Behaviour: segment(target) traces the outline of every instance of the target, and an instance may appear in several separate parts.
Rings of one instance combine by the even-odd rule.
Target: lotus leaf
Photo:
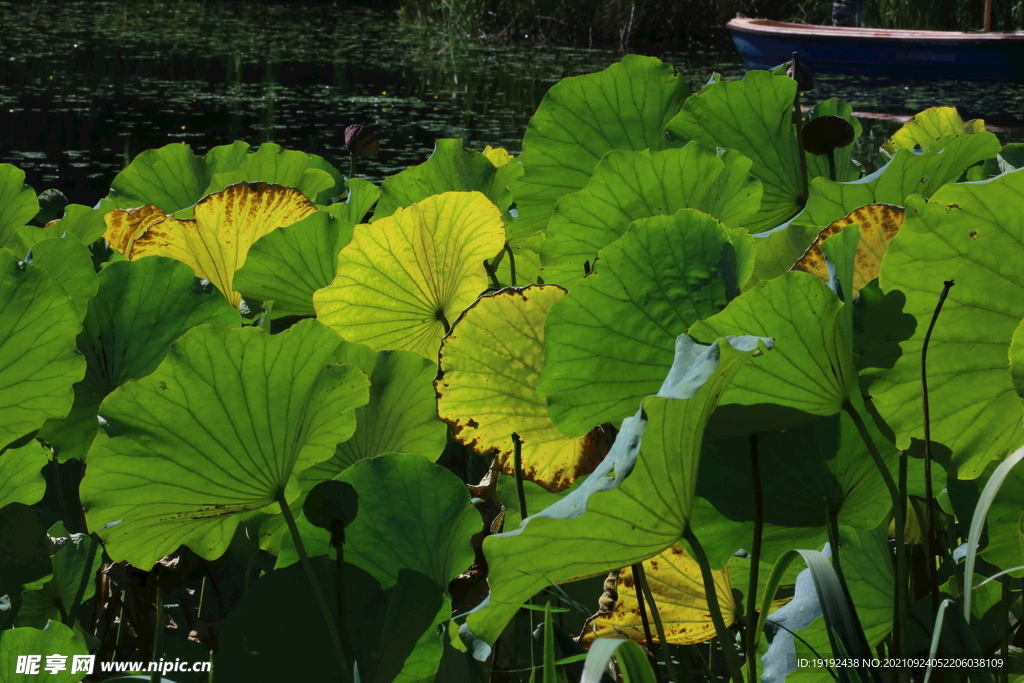
[[[233,284],[246,299],[274,302],[273,313],[275,317],[289,315],[314,317],[313,292],[329,285],[334,278],[337,268],[337,255],[350,240],[354,227],[353,223],[335,218],[330,211],[320,210],[286,227],[269,232],[252,245],[246,257],[245,265],[237,271]]]
[[[13,248],[17,246],[15,237],[16,231],[35,217],[39,210],[39,202],[33,189],[24,183],[25,172],[10,164],[0,164],[0,248]]]
[[[101,199],[96,208],[71,203],[65,207],[63,217],[48,224],[43,228],[28,226],[18,229],[17,237],[20,242],[20,248],[11,247],[19,257],[23,257],[36,243],[48,238],[60,237],[66,234],[75,237],[85,245],[89,245],[103,237],[106,227],[104,215],[115,208],[110,199]]]
[[[500,168],[513,161],[516,157],[503,148],[497,146],[497,148],[487,145],[482,153],[496,168]]]
[[[0,675],[0,683],[31,683],[36,681],[50,683],[77,683],[85,677],[85,671],[73,673],[71,663],[75,655],[87,655],[88,651],[72,630],[60,622],[52,621],[47,623],[45,629],[21,628],[5,630],[0,642],[0,663],[2,667]],[[40,657],[36,673],[31,674],[14,673],[18,655],[36,655]],[[67,656],[67,664],[63,670],[51,672],[46,669],[46,657],[55,653]]]
[[[677,75],[671,66],[653,58],[629,54],[618,63],[599,73],[563,79],[548,90],[529,124],[523,140],[523,152],[517,160],[524,166],[524,174],[509,187],[517,207],[518,216],[510,230],[510,238],[520,239],[544,229],[556,201],[565,194],[583,189],[601,158],[611,150],[662,150],[666,123],[674,116],[689,93],[685,80]]]
[[[108,227],[105,235],[110,245],[131,261],[150,255],[168,256],[192,266],[198,276],[210,280],[235,307],[241,304],[241,294],[233,290],[233,280],[236,272],[244,265],[249,248],[264,235],[278,228],[290,225],[314,213],[316,209],[298,190],[260,182],[256,183],[240,183],[207,197],[195,205],[195,219],[182,220],[166,215],[159,207],[149,204],[134,210],[110,212],[105,218]]]
[[[686,208],[672,215],[637,221],[623,237],[601,251],[595,272],[580,282],[564,300],[553,306],[546,325],[545,362],[537,392],[547,399],[553,421],[566,435],[583,436],[596,424],[624,419],[642,397],[656,392],[672,364],[675,338],[698,320],[711,317],[724,309],[751,271],[751,239],[745,230],[729,230],[711,216]]]
[[[1024,564],[1024,468],[1018,464],[1009,471],[987,514],[987,530],[988,542],[981,553],[984,560],[1003,570],[1015,569],[1010,575],[1017,577],[1024,576],[1024,569],[1020,569]]]
[[[55,448],[58,459],[84,458],[98,429],[97,415],[100,404],[114,389],[134,379],[140,379],[156,369],[175,340],[191,328],[206,323],[227,327],[238,327],[241,322],[238,312],[214,290],[201,288],[190,267],[167,257],[153,257],[135,261],[122,261],[110,264],[99,273],[98,293],[91,301],[77,345],[87,361],[85,377],[74,386],[74,405],[66,418],[50,420],[42,427],[41,436]]]
[[[62,522],[57,522],[47,531],[52,565],[52,576],[25,586],[22,595],[22,604],[16,616],[16,625],[44,628],[49,620],[61,621],[70,614],[81,587],[82,593],[79,604],[88,600],[95,594],[97,582],[90,580],[103,565],[102,552],[93,552],[90,558],[90,549],[95,542],[89,535],[82,533],[69,533]],[[91,560],[91,565],[86,572],[86,566]],[[83,577],[89,577],[83,586]]]
[[[435,382],[438,414],[452,426],[455,439],[483,455],[496,455],[503,472],[513,473],[513,432],[521,438],[523,477],[554,491],[565,489],[579,476],[594,469],[587,438],[568,438],[552,424],[545,401],[538,396],[535,387],[545,362],[544,325],[551,307],[565,296],[566,291],[554,284],[503,290],[493,296],[481,298],[466,310],[442,345],[440,357],[441,374]]]
[[[301,494],[296,474],[332,455],[335,445],[351,436],[355,427],[354,410],[368,399],[368,380],[356,366],[332,362],[341,338],[316,321],[305,321],[274,337],[256,328],[228,329],[202,324],[179,338],[158,368],[147,377],[121,386],[105,399],[99,412],[107,424],[107,435],[98,436],[89,453],[89,467],[80,489],[90,529],[99,529],[109,556],[146,569],[182,544],[204,558],[218,558],[226,549],[242,514],[263,509],[276,513],[278,501],[289,503]]]
[[[381,197],[374,215],[373,221],[392,215],[396,209],[407,207],[430,196],[451,191],[477,191],[482,193],[498,207],[504,216],[511,202],[508,184],[523,174],[522,165],[505,163],[499,166],[483,154],[464,146],[461,139],[443,139],[436,141],[434,151],[428,161],[391,176],[384,180]]]
[[[518,529],[485,537],[483,545],[489,568],[490,597],[481,608],[468,616],[464,627],[486,643],[494,642],[519,605],[545,585],[592,576],[648,559],[677,542],[688,526],[693,500],[703,427],[724,388],[757,349],[759,338],[743,337],[702,346],[683,334],[677,341],[676,360],[657,397],[647,397],[634,417],[625,420],[609,455],[576,491],[523,521]],[[555,543],[562,551],[550,552]]]
[[[255,153],[246,154],[239,165],[232,169],[223,172],[219,170],[210,173],[211,180],[203,195],[219,192],[232,185],[244,182],[263,182],[297,189],[310,201],[316,204],[328,204],[335,193],[335,188],[343,183],[341,173],[319,156],[293,150],[287,150],[274,143],[267,142],[260,145]]]
[[[31,440],[25,445],[0,451],[0,509],[11,503],[19,503],[30,505],[37,503],[42,498],[46,488],[46,482],[40,470],[47,465],[49,458],[46,450],[37,440]]]
[[[351,178],[346,181],[348,193],[344,202],[338,202],[325,207],[335,218],[355,224],[362,223],[367,214],[380,197],[381,191],[376,185],[360,178]]]
[[[487,288],[487,277],[482,262],[495,256],[505,244],[504,228],[498,208],[479,192],[448,192],[430,197],[375,223],[356,226],[351,243],[339,253],[337,276],[330,286],[315,293],[314,304],[319,319],[351,341],[365,343],[376,349],[401,349],[413,351],[431,359],[435,358],[441,339],[454,319]]]
[[[0,448],[40,427],[47,418],[63,418],[70,410],[73,398],[72,385],[83,377],[85,369],[84,359],[75,351],[75,339],[82,327],[78,312],[58,280],[38,266],[20,263],[9,250],[0,249]]]
[[[985,131],[984,120],[976,119],[965,123],[955,107],[933,107],[916,114],[899,128],[882,147],[882,151],[890,156],[898,149],[914,150],[917,146],[927,150],[934,141],[947,136],[981,133]]]
[[[923,437],[920,402],[920,356],[923,339],[945,280],[955,281],[931,337],[928,354],[929,395],[931,407],[931,439],[952,451],[950,466],[965,480],[978,476],[989,461],[1000,459],[1024,441],[1024,428],[1021,424],[1022,406],[1007,368],[1008,348],[1024,312],[1019,303],[1024,282],[1014,265],[1024,257],[1024,226],[1017,217],[1024,212],[1024,171],[1016,171],[985,182],[948,185],[937,192],[930,202],[914,196],[907,201],[905,225],[891,243],[882,264],[880,283],[883,293],[899,291],[907,298],[903,309],[918,321],[912,336],[900,344],[902,354],[891,367],[867,368],[862,373],[876,409],[895,434],[897,447],[908,448],[911,437]]]
[[[710,614],[700,567],[681,545],[675,544],[658,555],[643,562],[644,572],[664,626],[668,643],[678,645],[696,644],[716,636]],[[597,617],[588,628],[584,637],[586,643],[602,637],[623,636],[646,644],[638,607],[638,594],[630,569],[623,569],[619,574],[617,585],[618,599],[611,613]],[[728,572],[721,570],[713,573],[719,604],[728,627],[735,621],[735,607]]]
[[[673,213],[685,208],[696,209],[713,216],[730,228],[742,226],[756,213],[761,199],[760,183],[749,175],[750,161],[736,152],[725,152],[720,156],[693,143],[682,149],[657,152],[612,151],[605,156],[594,170],[593,176],[583,190],[563,196],[555,206],[541,251],[545,282],[574,283],[585,274],[584,260],[594,261],[598,252],[624,234],[634,220]]]
[[[94,269],[91,255],[87,247],[75,238],[69,236],[61,238],[49,238],[36,243],[31,250],[31,262],[45,270],[59,282],[74,304],[81,320],[85,316],[89,300],[96,294],[98,287],[98,280]]]

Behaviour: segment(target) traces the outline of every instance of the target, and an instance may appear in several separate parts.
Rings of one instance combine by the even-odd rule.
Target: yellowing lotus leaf
[[[853,281],[853,297],[857,296],[861,288],[879,275],[882,260],[889,243],[903,224],[904,212],[902,207],[886,204],[871,204],[854,210],[847,216],[833,222],[821,231],[810,248],[791,269],[809,273],[828,283],[829,277],[824,256],[821,249],[821,242],[849,225],[858,224],[860,228],[861,238],[857,248]]]
[[[241,302],[241,295],[232,288],[233,276],[244,264],[248,250],[256,241],[276,228],[290,225],[316,212],[316,208],[299,190],[261,182],[244,182],[230,186],[199,201],[194,208],[194,219],[180,220],[151,204],[134,209],[116,210],[105,215],[107,227],[104,238],[130,261],[151,255],[168,256],[191,266],[199,277],[209,279],[236,308]]]
[[[455,439],[483,455],[496,454],[503,472],[513,474],[513,431],[522,439],[523,476],[553,491],[565,489],[578,477],[593,470],[598,453],[589,448],[590,437],[570,438],[557,429],[550,418],[545,400],[537,395],[535,388],[544,362],[544,328],[549,308],[567,294],[557,284],[505,289],[493,296],[481,298],[462,315],[442,344],[440,358],[441,376],[434,383],[438,398],[438,414],[453,427]]]
[[[716,636],[707,602],[699,564],[678,543],[643,564],[645,574],[665,629],[666,638],[670,644],[684,645],[702,642]],[[646,643],[638,605],[638,597],[631,570],[627,568],[620,571],[617,584],[617,599],[612,610],[595,618],[588,626],[583,638],[586,643],[602,637],[618,637]],[[718,601],[728,627],[735,621],[735,606],[727,569],[713,571]],[[652,618],[648,609],[648,615],[653,637],[657,641]]]
[[[492,258],[505,246],[505,231],[499,209],[480,192],[445,192],[425,199],[373,223],[355,226],[351,242],[339,254],[336,278],[331,285],[314,293],[314,306],[319,320],[338,332],[349,341],[365,343],[376,350],[405,349],[435,360],[441,339],[453,321],[487,288],[488,280],[482,261]]]
[[[507,164],[514,159],[514,156],[505,149],[500,147],[493,147],[489,145],[484,148],[483,154],[495,167],[499,168]]]
[[[926,151],[934,141],[942,137],[978,133],[985,131],[984,119],[976,119],[964,123],[955,107],[932,107],[917,114],[906,122],[883,146],[884,151],[891,152],[897,149],[913,150],[918,144]]]

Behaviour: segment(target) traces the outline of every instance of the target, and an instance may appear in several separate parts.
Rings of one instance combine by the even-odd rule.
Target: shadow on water
[[[381,155],[359,169],[375,181],[426,159],[437,137],[460,137],[479,150],[489,143],[519,152],[526,125],[547,89],[561,78],[602,70],[622,56],[617,51],[533,45],[458,44],[430,32],[399,26],[396,13],[337,5],[260,2],[242,4],[223,0],[36,0],[32,2],[0,0],[4,68],[0,74],[0,161],[20,166],[35,189],[61,188],[73,202],[91,205],[106,192],[113,177],[140,151],[173,142],[187,142],[200,153],[238,138],[254,144],[268,141],[322,155],[342,168],[346,157],[341,132],[351,122],[373,127],[382,143]],[[906,114],[937,104],[960,104],[968,115],[1001,115],[1012,125],[1023,126],[1024,87],[921,83],[879,83],[821,76],[816,98],[838,96],[853,102],[855,109]],[[743,74],[737,55],[692,52],[687,55],[656,54],[677,67],[695,90],[716,70],[729,79]],[[899,122],[865,120],[865,163],[872,164],[875,149]],[[1021,130],[1000,137],[1024,140]]]

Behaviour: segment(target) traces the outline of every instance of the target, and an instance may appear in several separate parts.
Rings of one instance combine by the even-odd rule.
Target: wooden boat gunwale
[[[737,17],[730,20],[726,25],[727,29],[766,36],[858,42],[881,43],[891,42],[921,44],[931,44],[937,47],[953,47],[957,45],[991,45],[995,43],[1024,43],[1024,32],[1010,33],[996,33],[864,28],[800,24],[763,19]]]

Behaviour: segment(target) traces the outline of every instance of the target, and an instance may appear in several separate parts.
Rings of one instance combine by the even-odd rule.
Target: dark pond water
[[[57,186],[74,202],[92,205],[105,194],[113,177],[140,150],[185,141],[200,153],[238,138],[256,144],[267,141],[320,154],[347,171],[340,131],[351,122],[372,126],[382,141],[381,156],[361,163],[360,173],[375,181],[427,158],[437,137],[460,137],[478,150],[491,143],[518,153],[527,122],[547,89],[561,78],[601,70],[622,57],[618,51],[523,44],[518,46],[459,44],[425,31],[399,27],[396,13],[335,5],[217,0],[0,0],[0,160],[25,169],[28,183],[38,190]],[[1024,141],[1024,85],[877,80],[820,76],[812,101],[838,95],[859,111],[899,117],[939,104],[958,106],[965,118],[984,117],[1005,142]],[[656,54],[683,73],[695,91],[716,70],[728,79],[743,75],[737,55],[729,53]],[[865,136],[855,156],[872,168],[877,147],[899,125],[898,121],[865,118]]]

